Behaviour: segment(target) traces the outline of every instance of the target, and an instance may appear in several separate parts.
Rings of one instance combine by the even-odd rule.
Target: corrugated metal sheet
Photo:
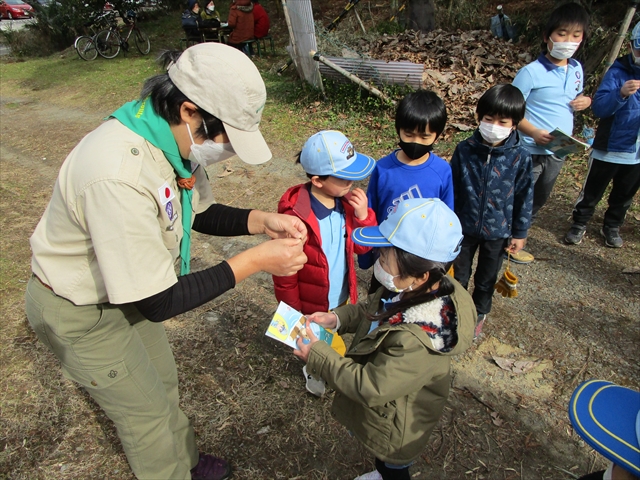
[[[422,78],[425,68],[424,64],[417,64],[410,62],[403,61],[399,62],[387,62],[383,60],[364,59],[360,59],[336,57],[325,57],[349,72],[368,82],[379,85],[386,84],[393,84],[408,85],[416,89],[422,87]],[[324,64],[319,64],[320,72],[323,76],[346,82],[350,81],[347,78]]]

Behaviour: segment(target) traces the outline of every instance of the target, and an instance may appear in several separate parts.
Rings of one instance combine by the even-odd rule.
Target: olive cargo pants
[[[37,279],[32,276],[27,286],[26,309],[28,320],[38,337],[60,360],[64,376],[82,385],[115,424],[129,463],[135,475],[141,479],[191,479],[190,469],[198,463],[198,455],[193,428],[178,404],[178,382],[175,362],[163,325],[145,320],[134,306],[105,304],[77,306],[49,290]]]

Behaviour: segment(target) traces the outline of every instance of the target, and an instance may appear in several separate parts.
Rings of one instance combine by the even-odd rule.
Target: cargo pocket
[[[63,364],[62,369],[65,377],[78,383],[90,390],[99,390],[108,388],[128,377],[129,373],[123,360],[109,365],[91,369],[82,369],[72,368]]]
[[[395,403],[391,402],[386,405],[364,409],[363,418],[363,424],[367,432],[368,439],[367,443],[371,445],[375,445],[381,453],[386,453],[391,449],[390,440],[396,412]]]

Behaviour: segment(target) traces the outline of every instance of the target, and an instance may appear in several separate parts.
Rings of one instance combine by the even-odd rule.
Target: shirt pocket
[[[175,260],[179,253],[179,246],[183,236],[182,215],[182,208],[178,196],[181,195],[177,191],[174,196],[169,200],[159,199],[158,208],[158,216],[157,218],[163,243],[167,250],[171,251]]]

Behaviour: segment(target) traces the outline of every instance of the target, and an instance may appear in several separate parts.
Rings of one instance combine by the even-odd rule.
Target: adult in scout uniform
[[[59,358],[65,376],[81,384],[114,422],[133,472],[139,478],[220,480],[228,477],[231,471],[227,461],[198,452],[192,427],[178,405],[178,383],[175,362],[161,322],[210,301],[258,270],[278,275],[292,275],[307,261],[302,249],[307,230],[296,217],[215,205],[204,166],[237,154],[245,163],[263,163],[272,156],[258,128],[266,96],[265,86],[253,62],[240,52],[223,44],[206,43],[166,55],[167,72],[146,80],[140,100],[126,104],[78,144],[63,163],[50,202],[31,239],[33,276],[27,285],[26,308],[28,319],[40,340]],[[204,233],[225,236],[264,233],[273,238],[203,271],[189,273],[190,229]],[[181,276],[176,276],[173,264],[181,257]]]

